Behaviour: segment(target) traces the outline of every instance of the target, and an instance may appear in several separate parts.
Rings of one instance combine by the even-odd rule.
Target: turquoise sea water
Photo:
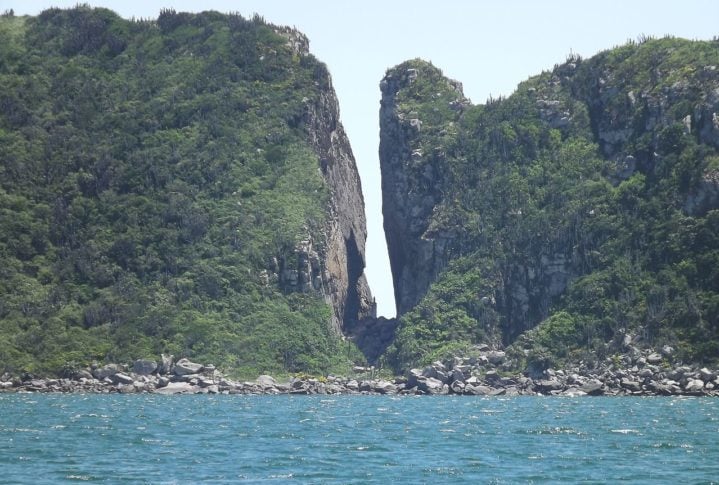
[[[489,483],[710,483],[719,479],[719,400],[708,398],[556,398],[527,397],[505,398],[342,396],[204,396],[0,394],[0,483],[56,483],[81,481],[107,483]]]

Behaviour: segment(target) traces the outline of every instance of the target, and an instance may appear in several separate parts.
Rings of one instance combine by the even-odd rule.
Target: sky
[[[16,15],[34,15],[49,7],[72,7],[78,3],[107,7],[126,18],[156,18],[162,8],[173,8],[177,11],[203,11],[238,12],[246,16],[258,13],[271,23],[296,27],[309,37],[311,52],[329,67],[340,104],[341,117],[352,146],[362,181],[368,227],[366,275],[378,306],[378,315],[395,316],[391,275],[382,226],[380,175],[378,155],[379,135],[379,83],[387,69],[406,60],[418,57],[431,61],[447,75],[463,83],[465,94],[476,103],[484,103],[489,97],[510,96],[519,82],[561,63],[571,54],[579,54],[584,58],[642,36],[660,37],[667,34],[690,39],[710,39],[719,35],[719,1],[715,0],[545,0],[432,0],[323,0],[205,0],[198,2],[183,0],[69,0],[0,0],[0,12],[13,8]]]

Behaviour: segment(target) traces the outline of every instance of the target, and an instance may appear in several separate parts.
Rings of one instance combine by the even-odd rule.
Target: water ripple
[[[558,482],[709,483],[719,476],[718,432],[719,406],[712,398],[485,398],[433,398],[365,396],[324,397],[320,396],[207,396],[9,395],[0,395],[0,455],[3,459],[2,483],[49,483],[86,481],[108,483],[287,483],[470,483],[554,483]]]

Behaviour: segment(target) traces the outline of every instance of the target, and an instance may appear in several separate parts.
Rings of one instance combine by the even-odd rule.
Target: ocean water
[[[172,484],[177,483],[558,483],[710,483],[719,480],[719,400],[711,398],[591,398],[493,397],[273,396],[187,396],[0,394],[0,483],[34,484],[75,482]]]

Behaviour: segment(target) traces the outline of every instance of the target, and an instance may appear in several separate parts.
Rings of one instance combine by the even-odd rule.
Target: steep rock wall
[[[311,146],[319,158],[321,170],[329,188],[330,194],[327,210],[328,219],[324,231],[326,240],[324,246],[319,248],[321,269],[311,265],[313,251],[300,248],[298,252],[298,263],[301,282],[312,281],[312,274],[320,271],[322,292],[333,309],[332,321],[334,328],[346,334],[352,334],[358,321],[375,315],[375,305],[364,272],[365,264],[366,222],[361,184],[355,161],[349,141],[339,118],[339,106],[329,72],[322,66],[316,70],[316,82],[320,88],[320,95],[313,101],[308,100],[301,123],[306,131]],[[289,35],[291,45],[300,46],[300,55],[307,55],[308,42],[297,41],[300,34]]]
[[[457,108],[438,120],[421,119],[418,114],[401,105],[398,95],[412,86],[421,74],[415,66],[416,62],[410,61],[387,72],[380,85],[382,95],[380,113],[380,144],[379,149],[382,184],[384,226],[393,278],[397,314],[401,315],[413,307],[421,298],[447,262],[448,250],[454,238],[451,232],[432,232],[430,226],[430,220],[435,208],[444,200],[445,178],[441,167],[444,154],[432,147],[432,154],[423,149],[422,143],[426,134],[441,131],[442,127],[456,119],[461,108],[467,101],[462,92],[461,83],[445,78],[438,79],[435,87],[445,96],[449,96]],[[439,70],[431,70],[434,75]]]

